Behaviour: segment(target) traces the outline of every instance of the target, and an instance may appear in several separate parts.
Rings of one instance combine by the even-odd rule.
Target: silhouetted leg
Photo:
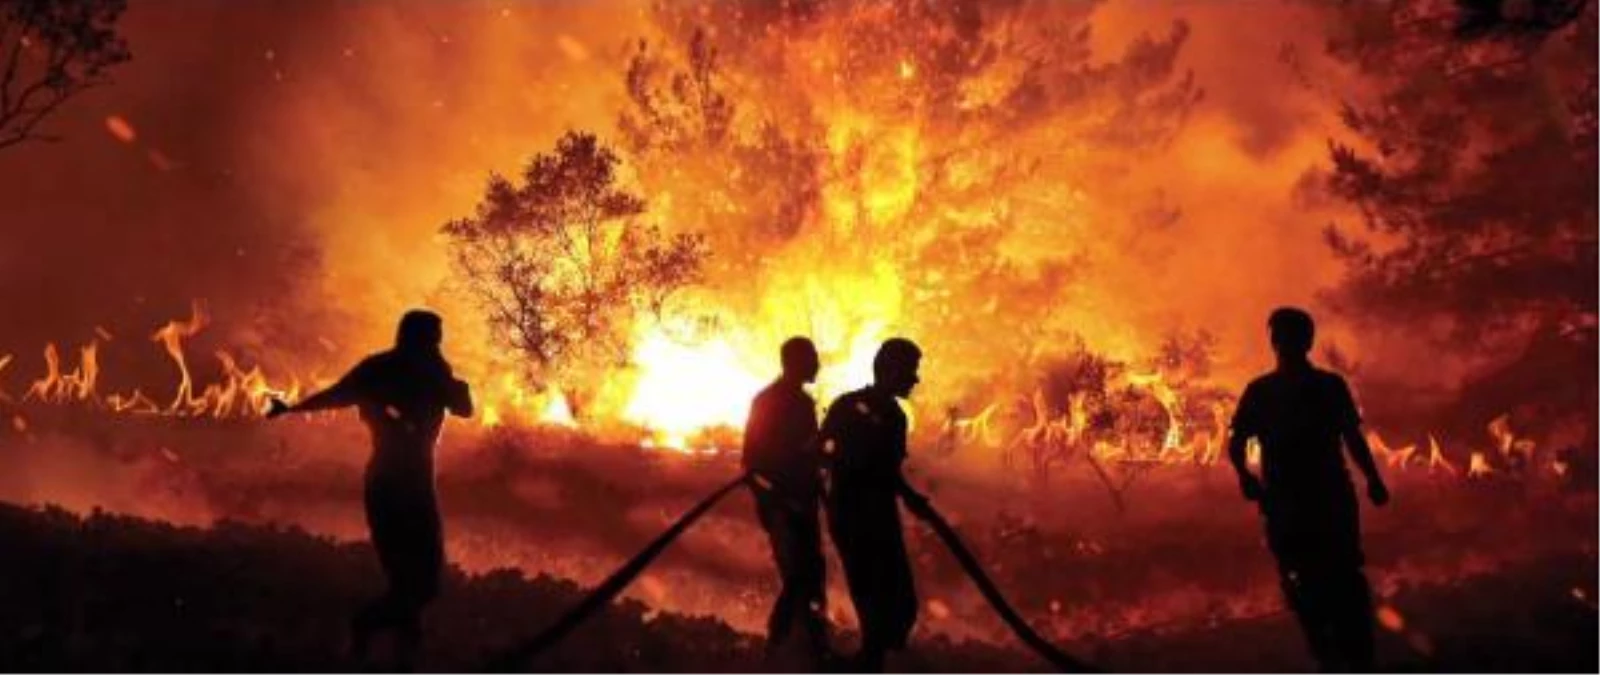
[[[1374,612],[1370,588],[1365,575],[1359,568],[1343,572],[1337,582],[1341,587],[1339,608],[1335,624],[1343,660],[1353,672],[1371,672],[1375,666],[1374,631]]]
[[[845,574],[846,584],[859,624],[862,642],[852,664],[852,669],[861,672],[881,671],[884,651],[879,628],[881,621],[878,616],[879,601],[876,594],[878,582],[875,566],[876,553],[873,549],[873,538],[865,523],[857,519],[859,511],[852,503],[842,500],[830,508],[830,524],[833,541]]]
[[[1306,647],[1321,669],[1330,669],[1340,661],[1338,643],[1333,634],[1333,598],[1328,597],[1328,579],[1313,566],[1304,564],[1303,553],[1284,545],[1289,537],[1281,536],[1278,551],[1278,584],[1283,590],[1283,599],[1301,628],[1301,633],[1306,639]]]
[[[413,537],[407,540],[406,568],[400,577],[403,588],[396,603],[395,630],[395,656],[400,670],[413,671],[423,644],[421,617],[423,611],[438,595],[444,560],[439,517],[430,494],[428,500],[416,504],[420,511],[413,521]]]
[[[876,640],[864,640],[863,645],[854,660],[853,666],[854,670],[864,673],[876,673],[884,671],[887,650],[883,644]]]
[[[1323,669],[1344,672],[1371,670],[1373,663],[1373,622],[1370,589],[1361,570],[1363,559],[1360,544],[1358,505],[1352,491],[1345,486],[1302,506],[1303,526],[1297,536],[1296,555],[1303,574],[1303,591],[1318,628],[1317,658]]]
[[[1344,659],[1350,669],[1359,672],[1369,672],[1375,668],[1374,632],[1375,628],[1374,610],[1370,586],[1363,570],[1365,560],[1362,552],[1358,503],[1352,492],[1346,500],[1340,500],[1334,515],[1335,523],[1329,528],[1338,531],[1337,549],[1330,556],[1334,569],[1332,583],[1339,587],[1339,603],[1334,621]]]
[[[377,632],[384,629],[388,618],[393,612],[388,608],[392,602],[391,591],[368,602],[359,609],[351,621],[350,630],[350,659],[365,663],[370,657],[371,641]]]
[[[386,580],[386,587],[383,594],[367,603],[356,613],[351,622],[351,658],[364,662],[369,658],[371,643],[378,633],[389,630],[394,624],[403,557],[403,523],[393,501],[384,489],[369,479],[364,494],[366,513],[371,539]]]
[[[794,622],[794,614],[795,594],[790,584],[785,583],[771,611],[767,625],[768,631],[767,649],[769,654],[776,652],[781,644],[787,639]]]
[[[897,505],[891,505],[891,510],[885,516],[883,563],[885,630],[884,642],[888,649],[905,649],[916,620],[918,605],[909,555],[906,548]]]
[[[904,605],[908,599],[913,605],[909,613],[914,616],[914,594],[909,592],[909,571],[901,569],[907,565],[898,515],[898,504],[892,494],[867,496],[849,503],[842,516],[838,507],[833,512],[833,532],[835,544],[845,569],[847,585],[861,626],[862,646],[854,665],[861,672],[881,671],[887,650],[903,647],[909,623]]]
[[[767,625],[767,655],[771,659],[787,637],[794,623],[796,596],[795,542],[790,519],[786,517],[783,505],[773,498],[757,496],[758,517],[768,537],[774,560],[780,579],[780,591],[769,614]]]
[[[394,648],[395,667],[398,672],[415,672],[417,659],[422,647],[421,612],[424,601],[417,598],[411,598],[404,601],[398,606],[394,622],[395,650]]]
[[[436,596],[443,563],[442,536],[439,517],[431,490],[407,489],[369,480],[366,491],[367,513],[374,546],[388,582],[388,589],[385,595],[366,606],[352,623],[352,650],[364,660],[373,637],[380,632],[391,632],[394,642],[394,655],[402,668],[413,667],[421,642],[420,615],[422,608]]]
[[[824,613],[826,608],[825,581],[825,562],[821,547],[821,523],[814,512],[798,519],[795,586],[795,604],[813,661],[813,669],[819,665],[829,652],[828,638]]]
[[[1280,562],[1280,584],[1286,603],[1298,622],[1312,657],[1321,671],[1336,671],[1341,669],[1339,649],[1331,624],[1329,601],[1325,587],[1326,580],[1319,577],[1314,571],[1290,567]]]
[[[863,533],[851,532],[841,538],[839,529],[835,529],[834,541],[846,575],[847,587],[857,616],[862,642],[855,659],[854,668],[862,672],[872,672],[881,671],[886,646],[882,638],[884,620],[880,616],[883,603],[878,592],[880,576],[874,566],[875,552],[860,541],[868,538]]]
[[[1303,501],[1269,495],[1265,506],[1267,543],[1277,563],[1281,588],[1287,605],[1296,618],[1312,657],[1322,671],[1339,670],[1339,651],[1331,631],[1326,591],[1323,587],[1326,581],[1318,571],[1322,567],[1320,535],[1314,522],[1315,508]]]

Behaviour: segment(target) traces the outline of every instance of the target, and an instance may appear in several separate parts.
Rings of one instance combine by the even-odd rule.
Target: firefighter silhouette
[[[1373,666],[1373,608],[1361,549],[1358,502],[1343,459],[1342,447],[1364,475],[1370,502],[1384,506],[1390,497],[1361,430],[1361,420],[1347,384],[1339,375],[1313,367],[1308,356],[1315,335],[1312,317],[1303,310],[1282,307],[1271,314],[1268,324],[1278,367],[1248,384],[1240,400],[1232,424],[1229,453],[1245,499],[1257,502],[1264,517],[1267,543],[1276,559],[1285,600],[1298,619],[1316,662],[1325,670],[1370,670]],[[1246,463],[1247,442],[1253,438],[1259,443],[1262,475],[1258,478]]]
[[[394,348],[367,357],[334,385],[291,406],[274,399],[268,412],[269,419],[286,414],[356,406],[371,435],[373,450],[364,475],[364,501],[371,537],[388,584],[386,593],[363,607],[352,620],[351,648],[354,656],[365,661],[371,639],[386,631],[393,636],[395,657],[403,667],[411,667],[421,643],[420,613],[437,594],[444,563],[441,524],[434,487],[433,451],[446,411],[463,418],[472,415],[473,407],[468,384],[456,378],[441,352],[442,320],[433,312],[414,310],[401,317]]]
[[[825,573],[820,520],[820,454],[816,441],[818,427],[815,401],[803,387],[815,380],[820,366],[815,345],[803,336],[787,339],[780,349],[782,374],[754,398],[745,430],[742,460],[745,468],[754,473],[753,491],[758,519],[768,536],[783,586],[768,619],[768,658],[775,659],[779,648],[796,628],[801,631],[811,670],[820,663],[828,648],[823,618]]]
[[[921,350],[909,340],[895,337],[882,344],[873,361],[874,382],[868,387],[842,395],[829,406],[820,434],[829,481],[827,502],[829,528],[844,570],[850,595],[861,626],[862,642],[855,667],[862,671],[882,671],[886,651],[904,648],[917,616],[918,604],[898,508],[901,501],[917,514],[928,509],[926,498],[906,485],[900,468],[907,455],[907,418],[896,399],[908,397],[918,381]]]

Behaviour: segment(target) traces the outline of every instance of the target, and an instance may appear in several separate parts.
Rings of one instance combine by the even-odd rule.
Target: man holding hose
[[[772,662],[794,627],[800,629],[809,661],[803,670],[815,670],[827,653],[827,637],[823,618],[825,573],[819,514],[820,457],[816,446],[817,422],[815,402],[803,387],[814,381],[819,370],[819,357],[812,342],[802,336],[788,339],[781,348],[782,375],[754,398],[745,430],[742,458],[745,469],[752,472],[752,486],[759,522],[767,533],[783,586],[769,617],[767,657]]]

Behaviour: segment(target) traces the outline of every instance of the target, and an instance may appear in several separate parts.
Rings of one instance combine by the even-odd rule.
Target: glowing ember
[[[128,121],[120,116],[116,115],[112,115],[105,118],[105,126],[108,132],[115,138],[124,143],[131,143],[135,141],[137,137],[136,131]]]
[[[1405,627],[1405,621],[1403,615],[1391,605],[1385,604],[1376,609],[1376,618],[1380,626],[1392,632],[1402,632]]]
[[[569,59],[575,62],[582,62],[587,61],[590,57],[589,51],[580,41],[568,35],[561,35],[556,38],[557,46],[563,54]]]

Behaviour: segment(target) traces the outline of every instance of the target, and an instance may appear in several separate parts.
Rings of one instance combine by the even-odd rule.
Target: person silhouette
[[[380,632],[392,633],[395,657],[403,670],[411,668],[421,645],[420,615],[425,606],[437,595],[444,562],[441,521],[434,488],[433,452],[446,412],[466,418],[474,414],[469,385],[456,378],[441,352],[442,319],[431,311],[413,310],[401,317],[394,348],[367,357],[333,385],[292,405],[273,398],[266,416],[270,419],[287,414],[356,406],[372,438],[373,450],[364,475],[364,502],[371,538],[389,586],[383,595],[364,606],[351,621],[351,651],[356,658],[365,661],[371,639]]]
[[[827,637],[822,617],[825,606],[825,564],[821,546],[820,507],[820,457],[816,443],[818,427],[815,401],[803,387],[814,381],[820,367],[816,348],[808,338],[792,337],[780,347],[782,374],[753,399],[744,434],[742,464],[755,475],[752,486],[758,520],[767,534],[781,579],[781,590],[768,618],[768,662],[776,662],[779,648],[797,625],[803,634],[807,661],[801,671],[815,670],[827,654]]]
[[[1316,332],[1311,315],[1301,309],[1286,307],[1273,311],[1267,323],[1278,364],[1273,371],[1252,381],[1241,396],[1230,427],[1229,458],[1237,473],[1243,498],[1258,503],[1264,517],[1267,545],[1276,560],[1285,600],[1296,616],[1315,660],[1323,670],[1364,671],[1374,666],[1373,606],[1361,549],[1358,502],[1341,453],[1341,444],[1364,476],[1370,501],[1376,506],[1385,506],[1390,497],[1361,429],[1361,420],[1347,383],[1339,375],[1314,367],[1308,357]],[[1247,460],[1247,442],[1253,438],[1260,444],[1261,477],[1252,473]]]
[[[896,399],[908,397],[919,380],[920,350],[913,342],[899,337],[884,341],[873,360],[874,381],[871,386],[839,396],[828,409],[819,435],[829,484],[826,501],[829,529],[845,573],[850,596],[861,626],[862,640],[854,667],[863,672],[882,671],[887,650],[903,649],[917,618],[918,604],[910,561],[906,551],[898,507],[899,500],[916,514],[928,510],[927,499],[907,485],[900,468],[907,455],[908,420]]]

